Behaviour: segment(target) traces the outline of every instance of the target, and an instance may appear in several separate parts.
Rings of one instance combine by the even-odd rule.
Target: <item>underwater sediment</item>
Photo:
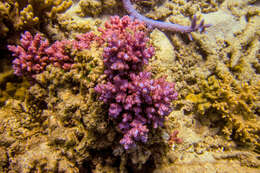
[[[0,106],[0,172],[178,172],[258,172],[260,168],[260,110],[259,43],[260,31],[260,5],[256,0],[236,1],[232,0],[204,1],[173,0],[131,1],[137,11],[148,18],[160,21],[170,22],[191,27],[193,15],[211,25],[205,32],[191,32],[192,42],[187,34],[182,34],[158,28],[153,28],[124,16],[128,14],[120,0],[38,1],[24,1],[8,0],[0,2],[1,43]],[[171,99],[162,94],[162,90],[168,90],[178,94]],[[97,85],[102,88],[97,91]],[[121,17],[109,18],[117,15]]]

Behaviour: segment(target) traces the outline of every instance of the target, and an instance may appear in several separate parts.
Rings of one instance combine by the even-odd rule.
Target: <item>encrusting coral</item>
[[[232,156],[232,151],[241,149],[245,150],[256,156],[255,161],[259,152],[259,73],[259,7],[246,5],[245,11],[246,19],[244,15],[238,19],[231,15],[226,9],[222,9],[221,4],[218,11],[214,13],[204,14],[203,17],[206,21],[215,21],[214,25],[207,29],[208,34],[204,34],[192,33],[194,42],[189,42],[177,34],[169,36],[174,50],[173,60],[165,56],[156,57],[151,60],[153,76],[159,76],[166,73],[169,81],[174,81],[179,92],[179,99],[175,102],[176,106],[174,111],[170,114],[168,123],[179,127],[179,133],[184,142],[179,146],[174,148],[172,153],[173,161],[167,165],[163,165],[158,171],[172,172],[176,170],[185,171],[186,166],[196,168],[203,171],[210,172],[211,168],[204,168],[198,165],[208,164],[213,154],[207,151],[217,150],[216,152],[222,154],[231,149],[226,158],[231,157],[238,161],[237,170],[241,161],[240,156]],[[194,14],[178,2],[175,6],[180,6],[178,15],[173,17],[173,21],[180,19],[185,25],[185,20],[179,16],[190,14]],[[247,167],[259,169],[259,160],[250,165],[251,160],[246,158]],[[204,90],[203,84],[208,85],[209,80],[215,82],[218,89],[214,90],[213,84],[209,86],[207,90]],[[196,151],[202,142],[201,151],[197,154],[189,154]],[[206,112],[202,114],[198,113],[199,104]],[[226,104],[224,112],[223,110],[220,103]],[[145,14],[156,19],[150,12]],[[223,137],[227,137],[219,141],[215,139]],[[228,92],[233,99],[224,94]],[[246,116],[253,112],[252,118]],[[234,143],[231,145],[225,145],[226,142]],[[214,170],[218,169],[216,165],[212,166]],[[214,105],[221,109],[213,109]],[[167,19],[171,19],[170,13]],[[238,98],[240,102],[233,100]],[[175,123],[170,122],[169,120],[174,120]],[[187,162],[194,157],[193,161]],[[225,77],[227,82],[223,83]],[[241,110],[238,109],[242,103]],[[207,139],[211,138],[209,144]],[[230,102],[225,103],[226,99]],[[251,172],[257,171],[252,169]],[[202,160],[198,160],[201,156]],[[168,8],[168,6],[162,6]]]
[[[88,1],[82,0],[77,3],[69,10],[65,13],[58,16],[58,22],[61,27],[69,32],[73,31],[82,32],[86,32],[92,30],[96,28],[95,26],[99,26],[102,22],[97,16],[101,16],[100,15],[102,11],[102,14],[111,13],[111,11],[117,11],[116,9],[121,8],[120,3],[118,3],[114,0],[102,0]],[[196,10],[193,10],[193,13],[188,16],[194,16],[191,21],[187,20],[189,22],[185,23],[176,24],[172,23],[163,21],[158,21],[151,19],[149,19],[136,11],[132,3],[138,3],[150,4],[146,1],[135,1],[131,2],[130,0],[123,0],[122,2],[123,6],[130,16],[144,22],[151,27],[158,28],[175,32],[187,33],[187,34],[191,40],[192,38],[190,33],[196,31],[202,32],[211,25],[209,24],[204,24],[204,20],[201,20],[199,24],[197,24],[197,21],[200,20],[200,17],[196,17]],[[161,13],[166,13],[163,9]],[[120,15],[122,11],[118,11]],[[184,25],[191,25],[189,26],[182,26]],[[81,17],[84,16],[84,18]]]
[[[82,0],[79,2],[80,10],[81,8],[81,12],[80,16],[81,15],[96,16],[100,14],[101,14],[102,10],[102,1],[98,0],[86,0],[82,1]]]
[[[3,106],[5,103],[5,101],[11,98],[14,98],[19,100],[23,100],[25,97],[27,88],[30,86],[29,82],[24,78],[19,79],[18,80],[16,75],[14,75],[12,70],[7,71],[3,72],[0,75],[0,106]]]
[[[96,17],[103,13],[105,12],[103,11],[112,11],[110,10],[116,7],[113,7],[117,5],[116,0],[80,0],[78,4],[79,4],[80,10],[78,12],[80,16],[92,16]]]
[[[12,98],[20,100],[24,100],[28,87],[30,87],[30,84],[27,79],[22,77],[20,78],[16,76],[13,72],[12,68],[10,66],[11,63],[10,60],[3,58],[1,58],[0,61],[0,107],[2,107],[5,103],[7,100]],[[4,52],[2,56],[6,56]]]
[[[103,74],[103,64],[101,59],[102,53],[102,48],[96,48],[94,45],[90,50],[76,51],[72,53],[74,58],[74,67],[69,71],[64,71],[51,65],[47,66],[44,72],[35,76],[35,83],[29,90],[25,102],[21,102],[10,100],[1,111],[1,141],[0,143],[1,147],[8,146],[4,152],[8,154],[11,159],[8,168],[18,172],[23,172],[35,170],[41,171],[62,172],[71,171],[78,172],[80,168],[76,165],[83,165],[84,162],[95,165],[92,161],[98,158],[98,152],[96,156],[89,154],[94,150],[105,148],[113,142],[115,132],[107,127],[108,125],[105,117],[105,113],[102,109],[102,103],[97,101],[93,87],[96,85],[97,81],[103,79],[99,77]],[[14,154],[11,154],[16,147],[21,151]],[[12,135],[13,132],[19,133],[19,135]],[[27,152],[26,147],[32,148]],[[11,119],[15,123],[10,123]],[[5,130],[11,132],[7,134]],[[3,165],[3,170],[7,165]]]
[[[259,151],[259,120],[258,116],[259,112],[258,108],[259,94],[258,58],[259,46],[259,16],[257,16],[260,10],[250,6],[244,10],[248,18],[248,23],[244,25],[240,25],[241,29],[235,32],[236,33],[235,37],[230,35],[226,32],[226,36],[223,37],[221,34],[211,35],[217,38],[217,44],[221,44],[214,50],[213,46],[207,45],[205,43],[201,45],[204,41],[200,40],[199,43],[204,51],[204,58],[208,61],[203,65],[208,65],[212,71],[204,75],[200,72],[195,72],[195,73],[199,79],[193,79],[192,83],[196,82],[199,86],[189,87],[191,92],[184,97],[195,103],[195,109],[198,113],[203,122],[214,123],[214,127],[221,127],[222,131],[228,138],[237,141],[238,144],[246,144],[253,147],[256,151]],[[231,27],[235,26],[231,17],[230,19]],[[241,21],[243,22],[243,17],[241,17]]]

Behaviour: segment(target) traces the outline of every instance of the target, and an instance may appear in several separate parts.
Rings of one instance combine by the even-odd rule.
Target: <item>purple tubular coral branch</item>
[[[204,20],[201,21],[199,25],[197,25],[197,19],[196,14],[193,18],[191,22],[191,26],[184,26],[177,24],[165,22],[157,21],[145,17],[136,11],[133,6],[130,0],[121,0],[123,1],[123,5],[127,12],[133,17],[145,23],[149,26],[151,26],[155,28],[158,28],[175,32],[187,33],[191,41],[192,39],[191,34],[189,33],[196,31],[202,32],[206,30],[205,29],[211,26],[211,24],[204,24]]]

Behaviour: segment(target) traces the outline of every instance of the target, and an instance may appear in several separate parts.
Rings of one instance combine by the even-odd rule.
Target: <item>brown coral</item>
[[[260,89],[260,80],[255,84],[244,83],[241,85],[237,83],[232,78],[229,74],[222,74],[218,80],[214,75],[210,77],[206,80],[201,82],[200,87],[202,92],[198,94],[189,94],[186,99],[190,100],[196,104],[196,110],[202,117],[202,121],[208,118],[213,122],[221,121],[222,131],[226,136],[234,139],[241,142],[253,145],[259,147],[260,141],[259,142],[260,129],[258,117],[257,112],[258,103],[260,99],[259,93]]]
[[[41,23],[46,22],[46,19],[51,19],[56,14],[64,11],[72,5],[72,1],[70,0],[64,0],[66,1],[58,0],[53,0],[49,1],[43,0],[37,1],[39,0],[27,0],[23,1],[17,0],[5,0],[2,2],[0,2],[0,6],[1,12],[0,11],[1,32],[1,36],[6,36],[7,32],[12,30],[13,31],[19,31],[25,28],[28,28],[33,27],[40,24]]]

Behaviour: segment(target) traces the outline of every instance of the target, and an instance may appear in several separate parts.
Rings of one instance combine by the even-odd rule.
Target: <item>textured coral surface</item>
[[[117,41],[121,39],[131,45],[137,39],[145,38],[139,34],[134,35],[136,28],[111,32],[118,29],[105,24],[114,15],[127,15],[121,0],[80,0],[76,1],[46,0],[5,0],[0,2],[0,168],[0,172],[122,172],[175,172],[179,173],[212,172],[229,172],[254,173],[259,172],[260,134],[260,94],[260,54],[260,3],[256,0],[132,0],[135,9],[141,14],[151,19],[176,23],[181,25],[190,26],[192,17],[195,15],[213,26],[206,29],[207,33],[191,32],[193,42],[186,35],[143,26],[137,28],[147,33],[145,45],[138,45],[133,52]],[[145,60],[132,76],[133,80],[129,77],[127,81],[135,81],[136,85],[143,89],[152,89],[153,85],[148,84],[151,78],[155,83],[157,78],[168,82],[163,87],[170,83],[175,83],[175,88],[178,93],[178,99],[171,102],[171,111],[163,120],[163,125],[153,129],[154,121],[147,122],[146,101],[141,104],[142,115],[138,117],[134,110],[121,109],[139,121],[130,121],[129,116],[121,116],[118,105],[112,104],[112,107],[99,97],[106,92],[97,92],[96,86],[104,86],[120,72],[128,69],[133,63],[125,63],[128,53]],[[31,40],[39,40],[26,47],[20,36],[26,31],[31,32]],[[74,61],[69,61],[70,69],[61,68],[65,54]],[[49,51],[38,51],[47,39]],[[124,120],[131,125],[124,131],[119,126]],[[31,71],[36,64],[45,66],[41,70]],[[141,80],[136,72],[148,71]],[[125,61],[114,61],[115,52]],[[40,58],[45,56],[52,57],[53,61]],[[6,45],[12,45],[10,53]],[[151,46],[153,51],[144,51]],[[28,81],[28,77],[33,75],[33,80]],[[128,39],[124,33],[130,32]],[[113,92],[113,96],[122,95]],[[10,54],[17,52],[14,57]],[[24,68],[18,64],[25,64]],[[12,72],[12,60],[14,68]]]
[[[1,32],[0,37],[6,36],[11,33],[15,31],[20,31],[24,29],[24,28],[33,27],[42,23],[46,23],[46,21],[48,18],[50,19],[56,15],[56,14],[64,11],[72,5],[72,1],[70,0],[64,0],[66,1],[58,0],[23,0],[25,1],[17,0],[4,0],[0,2],[0,20],[1,26],[0,30]]]

